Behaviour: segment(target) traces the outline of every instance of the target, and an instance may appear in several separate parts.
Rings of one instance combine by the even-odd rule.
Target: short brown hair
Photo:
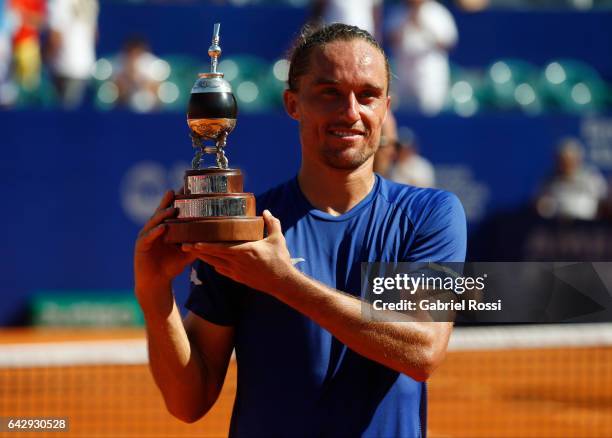
[[[299,77],[303,75],[307,72],[309,67],[310,55],[313,49],[338,40],[345,41],[350,41],[354,39],[360,39],[365,41],[378,50],[384,56],[387,79],[387,93],[388,93],[390,82],[390,68],[388,59],[382,47],[370,33],[358,27],[340,23],[334,23],[327,26],[319,27],[307,25],[303,28],[295,43],[290,55],[290,66],[288,76],[288,89],[296,91]]]

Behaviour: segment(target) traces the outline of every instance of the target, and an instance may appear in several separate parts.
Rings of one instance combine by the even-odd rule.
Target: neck
[[[314,207],[329,214],[336,216],[347,212],[367,196],[372,189],[375,181],[373,169],[373,156],[355,170],[343,170],[335,169],[325,166],[307,164],[303,160],[298,176],[298,181],[300,188],[307,199]]]

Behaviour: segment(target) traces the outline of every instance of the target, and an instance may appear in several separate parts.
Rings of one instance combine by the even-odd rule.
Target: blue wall
[[[123,3],[104,3],[101,8],[99,20],[100,36],[98,48],[100,54],[117,53],[126,37],[133,35],[147,36],[153,50],[158,54],[183,53],[201,56],[206,62],[208,58],[207,51],[211,41],[213,25],[216,21],[221,23],[221,44],[224,54],[248,53],[260,56],[270,60],[279,58],[285,53],[307,16],[306,10],[279,6],[234,7],[205,4],[152,4],[146,5]]]
[[[116,53],[127,36],[137,34],[146,35],[157,54],[184,53],[200,56],[206,62],[213,22],[221,21],[222,46],[225,54],[249,53],[273,60],[284,55],[307,16],[305,9],[278,6],[234,7],[190,4],[186,5],[159,4],[146,6],[134,4],[104,3],[101,7],[99,53],[103,55]],[[459,43],[451,54],[452,60],[462,66],[485,66],[500,58],[519,57],[540,66],[556,58],[567,57],[580,59],[592,65],[608,80],[612,80],[612,59],[609,55],[612,44],[612,11],[583,12],[565,11],[522,12],[510,11],[489,11],[478,13],[468,13],[453,9],[459,32]]]
[[[183,114],[84,113],[34,112],[0,113],[2,157],[0,168],[1,195],[4,207],[0,224],[3,231],[0,274],[3,304],[0,308],[0,324],[13,321],[24,308],[29,294],[40,289],[126,289],[132,286],[131,266],[133,242],[142,222],[148,217],[165,188],[179,186],[183,171],[191,159],[192,151]],[[455,117],[419,118],[399,114],[398,121],[414,128],[421,142],[423,153],[437,165],[440,178],[446,173],[446,185],[459,194],[471,215],[471,228],[495,212],[518,208],[529,201],[539,182],[550,170],[554,145],[560,136],[592,132],[585,124],[607,127],[606,143],[596,134],[595,140],[612,152],[612,119],[581,120],[571,117],[551,117],[537,118],[489,116],[467,119]],[[299,145],[296,123],[283,114],[270,115],[242,115],[230,139],[227,151],[231,165],[241,167],[246,173],[246,189],[258,193],[294,175],[299,165]],[[178,289],[183,295],[185,281]]]
[[[0,325],[19,321],[31,292],[42,289],[124,289],[132,287],[132,254],[134,238],[165,188],[180,186],[180,178],[192,155],[183,114],[80,113],[34,112],[0,112],[2,158],[0,162],[3,237],[0,246],[0,293],[3,299],[0,308]],[[495,115],[464,119],[449,115],[429,119],[399,114],[398,123],[412,127],[420,140],[422,152],[436,164],[441,185],[458,193],[468,211],[472,235],[480,223],[496,213],[519,209],[527,203],[550,168],[554,146],[560,137],[572,134],[584,138],[590,156],[603,170],[612,171],[612,118],[583,119],[566,116],[534,117]],[[306,16],[306,10],[272,6],[239,8],[204,5],[139,5],[103,2],[100,19],[99,54],[116,54],[127,36],[138,34],[146,36],[157,54],[185,53],[201,57],[206,62],[212,23],[222,21],[222,43],[225,54],[250,53],[272,60],[283,55]],[[451,58],[460,65],[482,67],[501,57],[520,57],[540,66],[558,56],[584,59],[612,81],[612,12],[487,12],[471,14],[455,12],[461,39]],[[228,153],[232,165],[243,167],[247,174],[246,188],[257,193],[295,174],[300,159],[296,125],[284,115],[272,115],[242,115],[230,139]],[[177,282],[179,296],[184,298],[186,279]]]
[[[451,55],[452,60],[463,66],[481,66],[486,65],[500,58],[517,57],[541,66],[553,59],[566,58],[574,58],[579,59],[593,66],[608,80],[612,80],[612,59],[609,55],[612,44],[612,11],[585,12],[563,11],[521,12],[491,11],[474,14],[459,13],[455,12],[459,33],[459,43]]]

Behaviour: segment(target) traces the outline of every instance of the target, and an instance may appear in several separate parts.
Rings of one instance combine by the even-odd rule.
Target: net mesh
[[[2,391],[0,408],[2,416],[29,417],[67,417],[69,421],[69,432],[59,436],[105,436],[109,437],[128,436],[225,436],[227,433],[232,396],[228,395],[222,399],[224,410],[213,411],[202,421],[192,425],[184,424],[167,414],[160,395],[154,385],[146,365],[82,365],[47,368],[0,369],[0,384]],[[37,432],[31,436],[41,437]],[[19,436],[28,436],[20,431]]]
[[[456,351],[449,353],[447,360],[436,372],[429,385],[429,428],[431,437],[538,437],[612,437],[612,348],[606,347],[548,347],[541,349]]]
[[[591,325],[550,327],[468,328],[455,329],[445,361],[429,381],[428,433],[432,437],[612,437],[612,324]],[[140,436],[226,436],[235,392],[236,368],[232,360],[223,391],[215,407],[204,419],[189,425],[174,419],[167,412],[146,365],[146,348],[143,334],[136,340],[99,340],[73,339],[63,342],[27,342],[28,336],[21,336],[18,342],[6,342],[7,336],[0,333],[0,417],[69,417],[70,431],[53,436]],[[40,433],[19,432],[18,436],[41,437]]]

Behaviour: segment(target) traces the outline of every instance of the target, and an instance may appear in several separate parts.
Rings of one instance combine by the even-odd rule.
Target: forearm
[[[189,339],[172,293],[170,283],[151,290],[143,291],[146,286],[137,286],[136,293],[144,313],[149,354],[150,368],[156,383],[162,393],[168,410],[179,419],[190,422],[199,418],[209,409],[213,402],[208,400],[205,382],[206,376],[206,368],[197,351],[193,346]],[[146,297],[155,297],[154,301]]]
[[[409,321],[403,322],[381,322],[368,320],[362,314],[363,303],[356,298],[333,289],[295,270],[272,295],[307,316],[327,330],[343,343],[356,352],[393,369],[421,381],[426,380],[434,369],[443,359],[452,325],[448,323],[424,322]]]
[[[233,245],[198,243],[194,245],[183,245],[183,250],[194,255],[214,267],[217,272],[233,280],[275,297],[317,323],[354,351],[366,357],[419,380],[425,380],[441,361],[445,353],[451,329],[451,323],[415,322],[377,322],[366,320],[361,313],[361,301],[324,285],[298,271],[293,265],[282,231],[280,221],[265,210],[263,214],[269,236],[260,241]]]

